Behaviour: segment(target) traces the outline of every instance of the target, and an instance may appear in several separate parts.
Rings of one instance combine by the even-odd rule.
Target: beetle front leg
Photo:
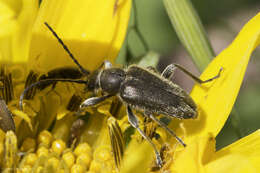
[[[95,105],[101,102],[110,97],[112,97],[112,95],[105,95],[107,96],[96,97],[92,97],[87,99],[80,105],[80,109],[82,109],[82,108]]]
[[[170,128],[169,129],[167,125],[158,119],[152,114],[148,113],[144,114],[146,115],[154,121],[160,126],[164,129],[171,135],[175,138],[176,138],[177,141],[185,147],[186,147],[186,144],[173,132]]]
[[[145,139],[150,143],[154,150],[156,157],[156,161],[159,166],[162,167],[162,160],[158,151],[155,145],[149,137],[140,129],[138,120],[137,118],[133,113],[130,107],[131,106],[127,106],[127,110],[128,120],[129,122],[132,126],[133,127],[138,130],[138,131],[142,136]]]
[[[206,83],[218,78],[219,76],[220,78],[220,74],[223,69],[224,68],[220,68],[220,69],[217,75],[211,78],[206,80],[202,80],[194,75],[190,72],[188,71],[183,67],[178,64],[171,64],[169,65],[168,65],[162,73],[162,76],[166,78],[171,78],[173,76],[174,72],[175,69],[177,68],[193,79],[195,81],[198,83],[203,84],[201,83]]]

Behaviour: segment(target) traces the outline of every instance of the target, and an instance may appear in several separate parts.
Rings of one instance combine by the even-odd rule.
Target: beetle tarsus
[[[193,79],[195,81],[200,84],[209,82],[220,77],[220,74],[223,69],[222,66],[220,69],[217,75],[211,78],[206,80],[202,80],[194,75],[183,67],[181,65],[173,63],[173,64],[168,65],[164,70],[161,75],[166,78],[169,79],[173,76],[175,69],[177,68]]]
[[[144,139],[148,141],[153,148],[156,156],[156,160],[157,164],[161,167],[163,162],[162,161],[161,157],[155,145],[149,137],[140,129],[138,120],[137,118],[133,113],[130,107],[131,106],[127,106],[127,110],[128,120],[131,125],[136,129],[137,129],[140,134],[141,134]]]

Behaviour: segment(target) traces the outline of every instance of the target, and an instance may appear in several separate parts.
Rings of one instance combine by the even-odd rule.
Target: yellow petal
[[[15,1],[11,0],[9,1],[0,1],[0,14],[1,18],[0,21],[1,25],[0,34],[0,51],[1,49],[0,59],[1,61],[10,62],[11,60],[14,62],[23,62],[27,60],[29,52],[30,41],[31,37],[32,26],[34,22],[36,15],[38,7],[38,1],[32,0],[19,0]]]
[[[30,44],[32,34],[32,30],[33,24],[34,24],[38,9],[38,1],[32,0],[22,0],[22,8],[17,18],[17,26],[16,30],[12,39],[13,57],[12,57],[14,62],[24,62],[28,60]]]
[[[44,0],[41,5],[34,29],[34,32],[32,40],[32,47],[30,56],[30,60],[33,64],[31,64],[33,68],[40,68],[48,71],[53,68],[68,65],[75,65],[68,55],[43,23],[48,22],[51,27],[55,30],[69,48],[74,55],[86,69],[92,70],[98,67],[105,59],[113,61],[117,54],[123,42],[128,24],[130,12],[131,2],[130,0],[124,0],[120,1],[116,0],[107,1],[99,0],[80,0],[76,2],[73,0],[62,1],[64,0]]]
[[[88,122],[84,125],[82,133],[80,137],[80,143],[85,142],[89,143],[94,148],[100,145],[110,145],[109,134],[107,124],[107,120],[106,122],[107,117],[105,115],[101,114],[98,112],[92,112],[94,113],[89,116]]]
[[[17,109],[13,109],[12,112],[13,114],[21,118],[27,122],[29,126],[31,131],[33,130],[32,123],[31,122],[31,118],[25,113]]]
[[[134,140],[132,140],[128,147],[126,151],[126,154],[124,155],[122,168],[120,172],[123,173],[134,173],[132,172],[139,173],[144,173],[149,171],[153,156],[154,156],[154,153],[152,147],[146,142],[141,143],[143,144],[138,143]]]
[[[224,148],[217,152],[216,153],[215,157],[218,158],[218,157],[222,157],[229,154],[238,154],[243,156],[247,158],[255,167],[258,171],[259,173],[260,171],[260,164],[259,166],[260,160],[260,130],[258,130],[253,133],[243,138]]]
[[[208,133],[208,135],[199,137],[193,138],[193,140],[189,142],[189,145],[183,149],[174,153],[174,158],[173,163],[171,167],[171,171],[175,173],[192,173],[190,172],[196,173],[200,173],[204,172],[204,170],[203,166],[210,161],[214,154],[215,150],[215,141],[211,134],[210,136]]]
[[[77,118],[77,117],[70,113],[68,113],[65,117],[59,120],[57,119],[54,126],[52,130],[52,134],[55,139],[61,139],[66,142],[67,142],[70,136],[71,128],[73,123]]]
[[[5,0],[0,0],[0,3],[4,3],[5,4],[11,9],[13,9],[11,10],[18,14],[20,11],[22,7],[22,0],[7,0],[9,1]]]
[[[1,1],[0,2],[0,13],[1,19],[0,17],[0,22],[2,26],[0,29],[0,36],[3,37],[4,35],[8,35],[12,32],[14,28],[13,28],[15,25],[14,20],[13,20],[16,14],[7,4]]]
[[[211,162],[207,165],[205,167],[206,172],[209,173],[219,173],[223,172],[238,173],[255,173],[259,172],[259,170],[257,171],[247,158],[239,155],[233,154],[232,154],[220,158],[216,160]]]
[[[0,1],[0,15],[1,17],[0,22],[1,26],[0,31],[0,61],[3,62],[5,61],[6,62],[10,61],[11,55],[12,57],[11,41],[11,37],[13,33],[17,26],[16,27],[16,22],[14,19],[15,15],[16,15],[15,11],[14,11],[4,2]]]
[[[250,56],[252,52],[259,44],[260,22],[260,13],[253,18],[245,25],[231,45],[219,54],[210,64],[201,76],[201,79],[209,79],[217,74],[221,67],[223,68],[220,78],[217,79],[209,83],[201,85],[195,85],[191,93],[192,98],[194,99],[198,106],[198,113],[199,111],[198,119],[194,120],[190,120],[184,121],[184,126],[187,131],[187,135],[200,135],[211,132],[215,137],[219,132],[223,126],[228,116],[231,111],[240,88]]]

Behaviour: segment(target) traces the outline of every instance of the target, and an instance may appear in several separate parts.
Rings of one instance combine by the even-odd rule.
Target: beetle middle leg
[[[153,148],[156,155],[156,161],[157,163],[161,168],[162,164],[162,160],[160,155],[155,145],[149,137],[140,129],[138,120],[137,118],[133,113],[130,107],[131,106],[127,106],[127,110],[128,120],[132,127],[133,127],[138,130],[138,131],[142,136],[145,139],[150,143]]]
[[[186,147],[186,144],[173,132],[170,128],[169,129],[167,125],[155,117],[153,114],[149,113],[146,112],[145,115],[152,119],[154,121],[160,126],[164,129],[171,135],[175,138],[176,138],[177,141],[185,147]]]
[[[218,78],[219,76],[220,78],[220,74],[223,69],[224,68],[220,68],[220,69],[217,75],[211,78],[206,80],[202,80],[194,75],[190,72],[188,71],[183,67],[178,64],[171,64],[167,66],[164,70],[161,75],[166,78],[168,78],[168,79],[172,77],[176,68],[180,69],[183,72],[190,77],[195,81],[198,83],[203,84],[201,83],[206,83]]]

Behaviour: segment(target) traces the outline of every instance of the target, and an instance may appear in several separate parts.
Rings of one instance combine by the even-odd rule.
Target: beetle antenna
[[[42,80],[34,83],[29,86],[26,88],[25,89],[21,95],[19,101],[19,105],[21,110],[23,110],[23,103],[24,97],[28,91],[34,87],[38,86],[45,83],[60,82],[71,82],[81,84],[87,84],[87,81],[83,80],[79,80],[67,79],[45,79],[47,80]]]
[[[73,55],[71,52],[62,40],[58,35],[53,29],[47,22],[44,22],[44,23],[47,27],[57,39],[59,43],[63,46],[64,49],[68,54],[74,62],[80,69],[83,73],[87,75],[91,73],[90,72],[82,67],[75,57]]]

